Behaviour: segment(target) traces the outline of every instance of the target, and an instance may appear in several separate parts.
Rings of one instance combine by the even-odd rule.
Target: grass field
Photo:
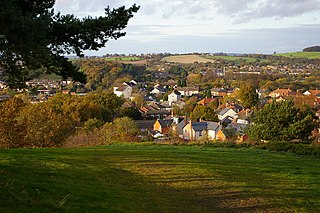
[[[176,56],[171,56],[165,57],[162,59],[160,60],[163,61],[173,63],[178,63],[187,64],[196,62],[200,63],[213,62],[215,61],[211,59],[204,58],[198,55],[174,55]]]
[[[320,52],[293,52],[289,53],[277,54],[278,56],[282,56],[294,58],[301,58],[316,59],[320,59]]]
[[[241,60],[245,60],[247,63],[251,63],[257,61],[257,58],[249,57],[232,56],[206,56],[204,57],[210,59],[214,60],[221,59],[228,61],[238,61],[240,63]],[[260,59],[261,62],[267,62],[270,60],[264,59]]]
[[[308,157],[301,157],[286,153],[279,153],[262,150],[248,149],[217,148],[190,146],[144,145],[118,144],[104,147],[73,149],[30,149],[0,150],[0,212],[173,212],[311,212],[320,212],[320,163],[319,159]]]
[[[112,57],[110,58],[104,58],[105,60],[110,61],[138,61],[142,59],[138,57]]]

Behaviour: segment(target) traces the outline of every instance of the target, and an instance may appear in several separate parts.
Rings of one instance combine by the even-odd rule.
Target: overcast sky
[[[100,16],[104,14],[104,8],[108,5],[112,7],[118,7],[124,5],[129,6],[136,2],[141,8],[129,22],[128,27],[124,30],[128,34],[116,41],[110,41],[106,47],[97,52],[86,52],[90,55],[102,55],[108,53],[157,53],[162,52],[179,53],[200,52],[251,53],[264,53],[300,51],[307,46],[320,45],[320,0],[138,0],[134,1],[130,0],[56,0],[55,10],[64,14],[71,13],[80,17],[89,16]]]

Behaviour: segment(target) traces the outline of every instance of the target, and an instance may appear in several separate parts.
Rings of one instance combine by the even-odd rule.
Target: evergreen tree
[[[6,0],[1,2],[0,7],[0,80],[5,80],[10,87],[23,87],[26,80],[36,77],[42,73],[55,73],[59,75],[64,79],[71,78],[76,81],[85,82],[85,75],[78,70],[63,54],[75,54],[83,57],[83,50],[97,50],[102,47],[111,39],[118,39],[126,34],[122,31],[127,25],[128,21],[139,8],[135,4],[131,7],[127,9],[123,6],[116,9],[105,8],[105,16],[96,18],[88,17],[81,19],[69,14],[63,16],[59,13],[55,14],[53,8],[56,0]]]
[[[247,132],[251,138],[255,139],[270,140],[284,140],[288,141],[295,140],[307,140],[315,126],[312,113],[310,110],[303,111],[294,105],[293,101],[289,100],[290,101],[274,102],[268,104],[262,109],[256,113],[253,119],[253,124],[248,128]]]

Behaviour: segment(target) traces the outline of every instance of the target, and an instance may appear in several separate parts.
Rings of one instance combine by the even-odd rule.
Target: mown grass
[[[320,52],[293,52],[289,53],[277,54],[279,56],[289,57],[292,58],[301,58],[316,59],[320,59]]]
[[[184,146],[141,144],[117,144],[104,147],[73,149],[30,149],[0,150],[0,212],[320,212],[320,166],[319,159],[310,157],[302,157],[291,154],[252,149],[219,148],[195,146]]]

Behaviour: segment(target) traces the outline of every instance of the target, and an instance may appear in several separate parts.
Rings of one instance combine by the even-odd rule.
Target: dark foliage
[[[139,7],[135,5],[127,9],[123,6],[116,9],[105,8],[105,16],[96,18],[88,17],[81,19],[69,14],[67,15],[55,14],[53,8],[55,1],[53,0],[44,1],[34,0],[7,0],[0,3],[0,80],[5,80],[12,87],[23,87],[26,80],[31,79],[42,73],[54,73],[62,76],[63,79],[71,78],[76,81],[85,82],[85,75],[81,72],[66,58],[61,55],[66,54],[75,54],[78,56],[83,56],[83,50],[96,50],[105,46],[109,39],[117,39],[125,35],[122,31],[127,25],[129,19],[133,17],[133,13],[137,12]]]

